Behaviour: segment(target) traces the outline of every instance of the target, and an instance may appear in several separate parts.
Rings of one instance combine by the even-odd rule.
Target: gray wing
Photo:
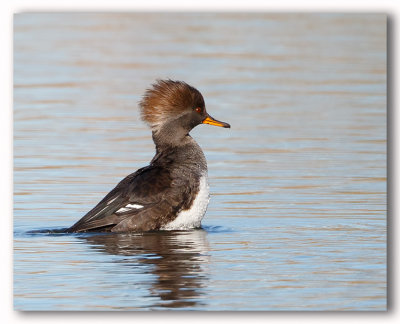
[[[184,203],[182,193],[174,183],[171,178],[170,173],[165,169],[160,167],[150,166],[141,169],[125,178],[91,210],[75,224],[66,231],[69,232],[76,232],[113,230],[117,232],[130,231],[146,231],[156,229],[174,217],[177,211],[181,208]]]

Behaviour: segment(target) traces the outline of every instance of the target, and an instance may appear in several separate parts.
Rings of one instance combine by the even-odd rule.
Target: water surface
[[[386,17],[381,14],[346,14],[146,13],[25,13],[14,16],[14,307],[19,310],[383,310],[386,306]],[[210,115],[232,124],[230,130],[202,125],[191,132],[202,147],[208,160],[211,201],[201,230],[136,234],[48,234],[45,230],[69,227],[90,209],[126,175],[147,164],[155,153],[150,131],[139,119],[137,103],[145,90],[156,78],[185,80],[203,92]]]

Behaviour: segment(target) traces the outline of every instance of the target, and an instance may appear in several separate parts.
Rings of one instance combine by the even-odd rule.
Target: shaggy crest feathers
[[[201,94],[198,90],[184,82],[180,81],[169,80],[157,80],[149,90],[148,88],[139,104],[142,120],[148,124],[151,128],[155,128],[169,118],[173,117],[177,118],[187,110],[200,106],[204,107],[204,100]]]

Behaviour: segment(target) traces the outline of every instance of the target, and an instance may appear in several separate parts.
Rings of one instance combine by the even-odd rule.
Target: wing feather
[[[128,218],[131,218],[138,214],[147,215],[146,210],[151,208],[165,199],[171,192],[172,181],[169,172],[164,168],[153,166],[149,166],[138,170],[125,178],[90,211],[71,227],[66,231],[71,232],[77,232],[92,231],[106,227],[110,227],[118,224]],[[142,217],[135,217],[143,222],[146,219]],[[128,206],[136,206],[143,206],[139,208],[127,207]]]

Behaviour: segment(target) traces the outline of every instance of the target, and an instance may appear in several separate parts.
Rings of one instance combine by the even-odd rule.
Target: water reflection
[[[205,288],[208,277],[204,267],[209,262],[209,247],[205,230],[196,230],[194,231],[172,232],[155,232],[140,234],[99,234],[93,235],[87,234],[79,235],[78,238],[86,242],[93,249],[107,254],[129,256],[130,258],[119,259],[115,262],[127,264],[136,269],[140,265],[150,265],[144,271],[154,275],[154,279],[149,290],[150,296],[158,298],[158,302],[148,307],[159,307],[182,308],[202,305],[203,286]]]

